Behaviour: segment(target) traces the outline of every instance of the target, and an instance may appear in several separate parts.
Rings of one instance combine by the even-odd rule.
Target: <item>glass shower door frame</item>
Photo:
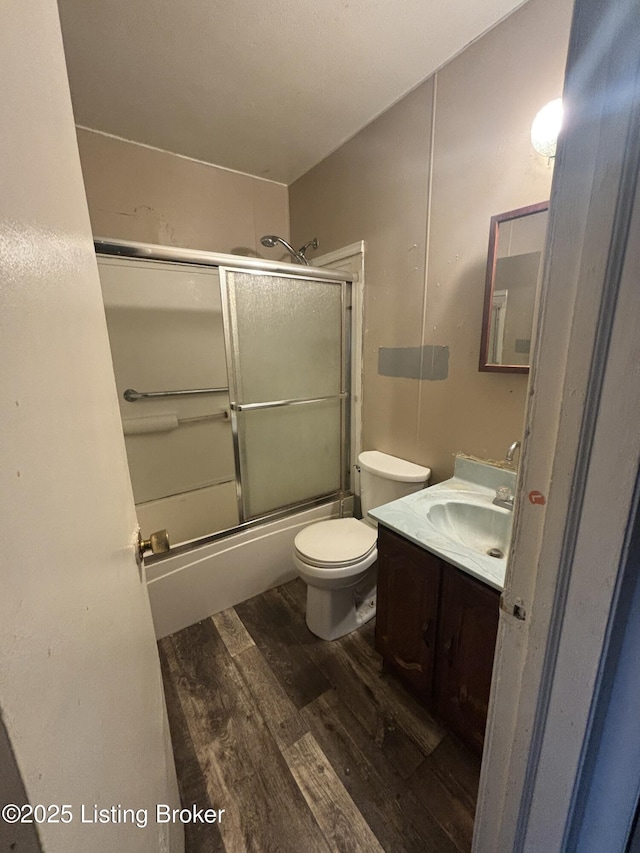
[[[331,499],[342,498],[350,491],[350,466],[351,358],[351,282],[344,280],[338,281],[312,275],[296,274],[261,269],[251,270],[245,267],[225,266],[220,265],[219,274],[229,390],[231,426],[234,450],[237,501],[240,524],[265,520],[289,510],[316,505]],[[234,273],[289,279],[293,281],[307,281],[340,288],[341,317],[340,392],[334,395],[273,400],[242,404],[238,399],[238,367],[240,360],[237,336],[233,334],[230,304],[231,290],[227,276]],[[279,507],[258,517],[254,516],[247,517],[242,485],[241,454],[238,415],[245,411],[300,406],[332,400],[340,400],[340,486],[337,490],[305,500]]]

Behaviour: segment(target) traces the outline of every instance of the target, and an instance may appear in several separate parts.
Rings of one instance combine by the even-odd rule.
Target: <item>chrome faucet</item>
[[[521,445],[520,441],[514,441],[509,447],[505,457],[505,462],[510,465],[513,465],[513,461],[515,452],[519,449]]]
[[[494,505],[513,511],[514,507],[514,496],[511,490],[508,486],[501,486],[496,491],[496,495],[492,502]]]

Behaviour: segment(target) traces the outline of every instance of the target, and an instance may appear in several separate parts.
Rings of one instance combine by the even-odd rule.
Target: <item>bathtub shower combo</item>
[[[96,240],[96,250],[133,492],[143,537],[166,527],[173,547],[167,555],[147,560],[146,573],[157,635],[161,637],[296,575],[292,557],[294,536],[311,522],[350,514],[351,476],[355,461],[351,447],[351,281],[340,272],[293,264],[141,244]],[[314,240],[296,253],[301,259]]]

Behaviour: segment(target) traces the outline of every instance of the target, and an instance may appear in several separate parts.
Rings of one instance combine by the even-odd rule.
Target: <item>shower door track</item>
[[[310,279],[338,282],[352,281],[342,273],[326,269],[317,269],[313,267],[302,267],[298,264],[291,264],[227,254],[127,241],[116,241],[96,236],[94,240],[94,247],[96,254],[110,256],[123,257],[151,261],[157,261],[250,271],[292,276],[299,279]]]
[[[168,552],[155,555],[151,554],[144,554],[145,565],[149,566],[160,563],[170,558],[192,551],[192,550],[260,526],[292,516],[295,512],[301,512],[340,501],[341,505],[340,514],[345,511],[341,503],[353,497],[351,492],[336,491],[310,500],[285,506],[259,517],[253,518],[223,530],[192,540],[171,547]],[[351,514],[351,509],[346,510]]]

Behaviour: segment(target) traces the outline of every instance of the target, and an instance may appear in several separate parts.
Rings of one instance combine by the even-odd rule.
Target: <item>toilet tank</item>
[[[430,469],[378,451],[364,451],[359,455],[361,508],[363,520],[375,526],[376,522],[368,517],[369,510],[419,490],[427,484],[431,473]]]

